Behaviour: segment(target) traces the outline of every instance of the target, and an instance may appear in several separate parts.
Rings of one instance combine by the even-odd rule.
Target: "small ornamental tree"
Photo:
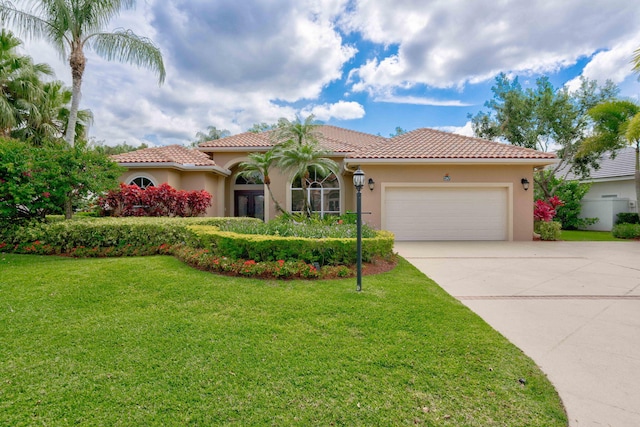
[[[172,216],[189,217],[203,215],[212,202],[212,195],[204,190],[196,191],[177,190],[166,183],[156,187],[152,186],[142,189],[136,185],[128,185],[121,183],[119,189],[110,191],[98,200],[98,204],[104,213],[113,216]]]

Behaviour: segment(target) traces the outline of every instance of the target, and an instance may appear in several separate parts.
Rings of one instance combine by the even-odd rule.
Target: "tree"
[[[95,141],[92,137],[89,143],[91,148],[108,156],[125,153],[142,149],[149,148],[148,144],[143,143],[138,146],[131,145],[126,142],[121,143],[114,146],[109,146],[104,144],[104,141]]]
[[[263,153],[256,152],[248,154],[249,160],[241,163],[239,166],[243,171],[239,174],[246,177],[256,173],[261,175],[270,197],[274,204],[276,209],[276,213],[281,213],[285,212],[284,210],[274,196],[270,186],[271,182],[269,171],[275,164],[278,160],[277,150],[273,149]]]
[[[277,124],[268,124],[264,122],[260,122],[262,123],[254,123],[251,128],[250,128],[246,131],[253,133],[261,133],[266,131],[273,130],[277,128]]]
[[[587,111],[594,122],[594,133],[585,142],[580,153],[593,153],[600,155],[608,151],[615,155],[616,151],[629,145],[635,146],[635,179],[636,199],[640,201],[640,105],[624,100],[615,100],[599,104]]]
[[[0,35],[0,135],[7,137],[11,135],[13,131],[22,127],[28,115],[36,116],[40,113],[36,105],[36,101],[43,96],[43,84],[41,79],[45,76],[52,76],[53,72],[50,66],[43,64],[34,64],[31,57],[17,54],[17,48],[23,43],[11,33],[2,28]]]
[[[106,156],[93,150],[88,149],[81,143],[70,149],[61,149],[60,144],[67,144],[62,141],[44,144],[36,147],[17,140],[0,139],[0,219],[11,222],[36,218],[42,219],[47,213],[61,213],[66,199],[76,203],[92,195],[98,194],[118,186],[118,179],[123,170]]]
[[[290,142],[284,144],[280,149],[278,155],[278,166],[285,172],[289,173],[293,172],[294,176],[301,178],[301,185],[303,192],[303,211],[307,216],[311,216],[312,210],[309,198],[308,185],[308,181],[310,174],[310,169],[314,169],[321,174],[325,175],[333,171],[339,170],[336,162],[328,158],[331,152],[320,147],[317,143],[311,142],[300,145],[295,142]]]
[[[303,122],[298,115],[293,122],[285,118],[280,118],[272,137],[276,144],[286,144],[290,142],[294,142],[299,146],[306,144],[318,144],[318,138],[322,135],[317,131],[317,127],[321,124],[314,120],[315,116],[311,113]]]
[[[391,138],[405,134],[407,131],[399,126],[397,126],[394,133],[390,133],[389,135]]]
[[[204,142],[215,140],[230,136],[231,132],[225,129],[220,130],[213,126],[207,126],[207,133],[201,132],[196,132],[196,140],[192,141],[191,146],[195,147]]]
[[[0,0],[0,20],[4,23],[9,22],[31,37],[41,37],[53,44],[63,57],[68,57],[72,78],[72,97],[65,137],[68,146],[74,146],[76,139],[76,123],[78,115],[82,81],[86,65],[85,48],[91,48],[99,55],[109,60],[115,60],[149,68],[157,73],[161,84],[165,78],[165,70],[160,50],[149,39],[138,36],[131,31],[122,29],[104,33],[103,27],[123,9],[129,9],[135,6],[135,0],[77,0],[71,1],[49,0],[26,0],[27,6],[23,9],[16,8],[9,0]]]
[[[569,92],[568,88],[555,89],[546,76],[537,80],[535,88],[524,90],[519,83],[517,77],[511,81],[504,73],[496,77],[496,84],[492,89],[495,97],[484,104],[492,111],[488,113],[480,111],[476,116],[469,116],[476,136],[494,140],[502,140],[518,146],[545,151],[556,151],[560,161],[553,169],[553,174],[563,170],[566,176],[570,171],[586,177],[590,167],[597,166],[598,156],[593,153],[585,153],[580,156],[575,156],[590,129],[590,119],[586,112],[599,103],[614,98],[619,90],[612,82],[607,82],[603,87],[599,87],[596,82],[583,79],[580,88],[574,92]],[[537,173],[534,178],[537,185],[539,185],[547,198],[554,194],[555,189],[547,174]]]

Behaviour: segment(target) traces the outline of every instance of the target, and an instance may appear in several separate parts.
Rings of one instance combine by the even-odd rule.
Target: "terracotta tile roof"
[[[539,159],[544,160],[557,158],[554,154],[542,152],[525,148],[495,142],[426,128],[422,128],[393,138],[384,140],[351,153],[347,158],[370,159]]]
[[[243,133],[223,138],[209,141],[199,144],[199,148],[240,148],[245,147],[249,148],[254,147],[270,147],[273,145],[270,140],[270,136],[271,132],[256,133],[250,132],[245,132]]]
[[[168,146],[156,147],[148,148],[111,156],[117,163],[175,163],[181,165],[208,166],[216,166],[216,163],[206,154],[197,150],[178,145],[170,145]]]
[[[316,130],[321,136],[317,139],[321,146],[336,153],[350,153],[358,149],[378,142],[385,141],[385,138],[360,132],[328,125],[320,125]],[[199,149],[222,148],[268,148],[274,145],[275,141],[272,140],[273,131],[269,131],[258,134],[249,132],[206,142],[199,144]]]

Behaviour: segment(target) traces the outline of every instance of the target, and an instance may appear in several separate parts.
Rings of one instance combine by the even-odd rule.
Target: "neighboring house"
[[[363,220],[371,226],[394,232],[397,240],[531,240],[533,233],[533,188],[525,190],[522,182],[526,179],[533,186],[533,170],[557,162],[554,154],[428,129],[420,129],[391,138],[386,138],[327,125],[318,126],[320,144],[331,151],[340,168],[327,176],[310,176],[309,190],[313,208],[322,214],[342,214],[355,211],[356,191],[352,182],[353,172],[360,166],[366,175],[367,184],[362,191]],[[177,189],[204,189],[213,194],[213,204],[207,213],[211,216],[254,216],[267,220],[275,216],[275,209],[259,177],[248,180],[238,176],[238,165],[246,160],[249,153],[268,151],[273,145],[268,132],[258,134],[248,132],[203,143],[194,150],[179,146],[151,148],[113,156],[116,161],[129,170],[121,178],[123,182],[157,185],[166,182]],[[300,210],[302,193],[300,179],[282,175],[275,167],[270,174],[272,190],[276,199],[290,211]]]
[[[600,160],[600,169],[590,170],[590,178],[582,180],[570,172],[565,179],[572,180],[579,180],[580,182],[591,183],[591,188],[582,201],[582,211],[580,216],[584,218],[599,218],[599,222],[586,228],[590,230],[610,231],[615,223],[617,214],[623,212],[638,212],[635,185],[635,148],[628,147],[618,151],[614,159],[609,152],[602,156]]]

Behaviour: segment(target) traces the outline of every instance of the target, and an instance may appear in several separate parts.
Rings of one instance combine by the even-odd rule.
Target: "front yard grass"
[[[572,230],[562,230],[560,237],[560,240],[567,241],[625,241],[625,239],[619,239],[614,237],[611,232],[607,231],[594,231]]]
[[[364,278],[362,293],[356,293],[354,279],[327,281],[266,281],[218,276],[190,268],[170,256],[123,258],[80,259],[26,255],[0,254],[0,425],[306,425],[567,426],[567,420],[557,392],[533,362],[494,330],[404,260],[391,272]]]

